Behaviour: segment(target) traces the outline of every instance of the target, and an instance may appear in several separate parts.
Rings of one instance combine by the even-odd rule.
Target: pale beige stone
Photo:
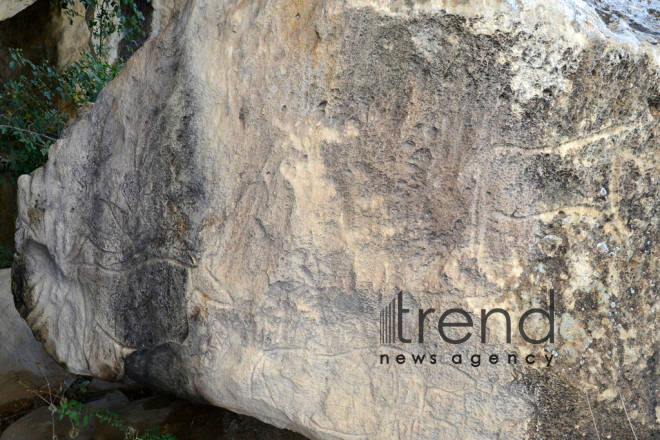
[[[0,22],[15,15],[19,12],[23,10],[27,7],[36,2],[36,0],[5,0],[0,3]]]
[[[394,439],[595,438],[595,424],[603,438],[629,438],[631,422],[640,439],[658,435],[655,411],[658,347],[656,284],[660,278],[654,248],[660,237],[655,201],[660,190],[657,134],[660,97],[654,28],[608,23],[590,3],[566,1],[305,1],[221,2],[201,0],[185,3],[170,24],[140,49],[92,107],[51,150],[47,165],[20,180],[17,242],[20,256],[14,270],[19,309],[52,355],[73,371],[108,378],[132,378],[321,439]],[[379,313],[401,288],[412,311],[404,332],[414,336],[416,309],[462,307],[478,316],[480,308],[504,307],[514,318],[513,343],[508,345],[495,324],[486,344],[478,342],[479,328],[467,345],[451,346],[440,339],[430,320],[425,345],[379,345]],[[555,343],[537,347],[523,342],[515,324],[525,309],[547,306],[549,288],[556,289]],[[393,365],[396,354],[438,354],[437,365]],[[508,352],[519,354],[518,366],[502,365]],[[470,367],[469,355],[482,354],[480,368]],[[629,423],[623,412],[619,392],[631,407]],[[491,353],[501,354],[501,365],[487,364]],[[529,352],[540,360],[532,367],[523,363]],[[391,365],[379,365],[379,354],[390,354]],[[450,363],[454,353],[463,354],[463,366]],[[540,361],[544,355],[555,356],[551,368]]]

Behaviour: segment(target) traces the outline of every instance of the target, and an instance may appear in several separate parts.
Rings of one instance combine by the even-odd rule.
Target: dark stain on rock
[[[208,403],[196,393],[191,394],[186,372],[180,370],[181,366],[186,364],[182,361],[179,343],[163,343],[148,349],[137,350],[125,358],[125,374],[132,379],[140,383],[147,383],[156,388],[170,391],[176,394],[186,395],[186,399],[199,403]]]
[[[149,349],[170,341],[183,342],[189,332],[186,314],[186,288],[188,273],[186,268],[163,261],[156,260],[148,263],[136,270],[129,271],[117,280],[116,288],[111,292],[107,292],[110,296],[110,312],[115,318],[115,334],[117,338],[131,348],[142,349]]]
[[[527,387],[530,394],[536,396],[538,400],[534,403],[535,413],[530,425],[527,438],[534,439],[542,438],[555,440],[560,439],[597,438],[596,427],[601,438],[634,440],[634,436],[619,397],[612,401],[600,401],[596,392],[578,387],[569,379],[559,377],[553,374],[545,374],[540,370],[527,369],[520,380]],[[624,394],[628,411],[632,408],[634,401]],[[660,438],[660,433],[644,431],[652,435],[644,438],[653,439]]]
[[[27,279],[28,275],[28,272],[26,268],[25,262],[20,256],[14,260],[12,267],[12,274],[11,278],[12,282],[12,291],[15,307],[23,319],[26,319],[30,311],[34,306],[31,300],[31,296],[25,290],[26,286],[30,285]]]

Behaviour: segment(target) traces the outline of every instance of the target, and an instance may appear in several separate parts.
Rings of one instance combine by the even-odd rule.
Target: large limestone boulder
[[[660,99],[653,7],[636,3],[634,16],[619,2],[549,1],[387,1],[383,0],[222,2],[199,0],[185,4],[173,22],[142,47],[89,111],[74,122],[65,137],[51,149],[48,165],[19,180],[18,260],[13,268],[17,307],[50,353],[72,371],[112,379],[128,376],[186,397],[231,409],[318,439],[632,438],[658,437],[658,270],[656,253],[660,175],[657,140]],[[531,308],[548,309],[553,295],[553,338],[541,344],[527,343],[518,330],[518,319]],[[453,307],[466,310],[473,321],[472,337],[460,345],[446,343],[438,333],[439,314]],[[398,306],[401,289],[402,332],[412,342],[385,343],[381,329],[383,308]],[[503,319],[493,317],[482,335],[479,310],[505,309],[513,319],[512,342],[506,343]],[[536,312],[522,330],[536,341],[549,331],[546,316]],[[417,310],[428,308],[424,343],[418,343]],[[469,329],[454,328],[448,332],[455,340]],[[424,355],[426,362],[415,365],[410,355]]]

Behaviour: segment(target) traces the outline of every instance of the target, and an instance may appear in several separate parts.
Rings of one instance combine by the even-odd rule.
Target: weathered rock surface
[[[15,15],[26,8],[32,4],[36,2],[36,0],[8,0],[0,3],[0,22]]]
[[[65,371],[50,358],[41,345],[35,338],[28,326],[15,309],[11,292],[11,281],[9,269],[0,270],[0,335],[2,339],[0,346],[0,417],[4,416],[21,408],[32,401],[31,395],[26,390],[26,386],[37,387],[44,385],[50,380],[54,385],[65,377]]]
[[[94,105],[51,150],[48,165],[20,179],[18,246],[20,257],[14,267],[14,291],[18,308],[53,356],[73,371],[108,378],[128,376],[190,398],[231,409],[315,438],[446,439],[595,438],[633,438],[657,438],[660,341],[657,325],[659,268],[657,263],[659,167],[657,135],[660,100],[655,29],[603,22],[603,2],[624,14],[618,2],[549,1],[381,1],[377,0],[220,2],[200,0],[187,3],[170,26],[145,44]],[[425,343],[379,345],[379,313],[400,288],[411,311],[403,332],[415,336],[417,309],[461,307],[479,316],[479,309],[505,308],[514,318],[513,342],[505,345],[501,326],[490,326],[487,344],[478,343],[479,327],[463,346],[443,343],[429,317]],[[515,322],[529,308],[548,305],[548,289],[555,288],[555,343],[535,346],[522,341]],[[394,355],[437,354],[438,364],[396,365]],[[480,368],[450,362],[454,353],[483,355]],[[490,365],[485,359],[491,354],[519,353],[520,363]],[[521,362],[526,354],[557,355],[551,367]],[[391,355],[390,365],[379,365],[380,353]]]

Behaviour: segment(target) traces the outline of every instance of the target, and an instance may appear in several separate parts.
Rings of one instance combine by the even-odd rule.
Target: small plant
[[[61,421],[64,417],[68,417],[72,424],[72,428],[69,434],[71,438],[77,437],[79,433],[78,427],[83,426],[87,426],[92,418],[96,418],[100,422],[108,425],[120,430],[124,435],[125,440],[177,440],[176,436],[166,433],[161,432],[161,428],[156,428],[148,430],[141,434],[133,427],[120,418],[118,414],[110,412],[106,410],[97,411],[92,409],[87,409],[79,402],[75,400],[67,401],[66,399],[61,401],[57,411]]]
[[[52,421],[52,440],[59,440],[56,431],[56,414],[61,422],[66,416],[70,423],[69,437],[75,439],[79,434],[79,428],[87,426],[93,419],[120,430],[124,435],[124,440],[178,440],[176,436],[164,432],[159,428],[148,429],[141,433],[116,414],[105,410],[98,411],[85,406],[74,397],[81,397],[87,394],[87,389],[89,382],[77,376],[67,384],[64,380],[56,387],[51,385],[39,362],[36,362],[45,380],[46,385],[35,388],[30,387],[19,381],[19,383],[25,387],[27,392],[35,396],[48,406]]]
[[[119,73],[120,66],[114,66],[89,54],[83,54],[79,60],[63,69],[57,69],[46,62],[38,65],[26,59],[20,50],[10,50],[12,59],[10,67],[28,67],[31,73],[29,77],[22,75],[16,80],[8,81],[0,93],[0,153],[7,158],[9,171],[15,176],[29,173],[45,163],[50,145],[58,139],[67,123],[82,105],[88,102],[94,102],[103,87]]]
[[[65,400],[71,386],[75,381],[67,384],[64,381],[60,382],[59,387],[52,387],[39,361],[37,361],[36,364],[45,380],[46,385],[34,388],[22,383],[19,379],[18,383],[25,387],[27,393],[36,397],[46,405],[50,411],[52,424],[52,440],[58,440],[55,430],[55,415],[59,409],[57,407],[61,401]]]
[[[145,19],[135,0],[50,0],[57,2],[66,13],[69,19],[70,24],[73,24],[73,18],[82,15],[75,10],[76,3],[81,3],[86,11],[94,11],[87,24],[92,33],[92,49],[98,57],[107,57],[107,41],[114,33],[121,33],[124,40],[133,50],[137,48],[137,39],[143,35],[142,24]]]
[[[67,401],[65,398],[60,404],[57,411],[61,421],[64,417],[68,417],[71,422],[72,427],[69,436],[74,439],[79,435],[79,426],[87,426],[92,418],[96,418],[100,422],[108,425],[120,430],[124,435],[124,440],[177,440],[177,437],[171,434],[161,432],[160,428],[150,429],[141,434],[133,427],[120,418],[118,414],[110,412],[106,410],[97,411],[92,409],[87,409],[79,402],[75,400]]]

